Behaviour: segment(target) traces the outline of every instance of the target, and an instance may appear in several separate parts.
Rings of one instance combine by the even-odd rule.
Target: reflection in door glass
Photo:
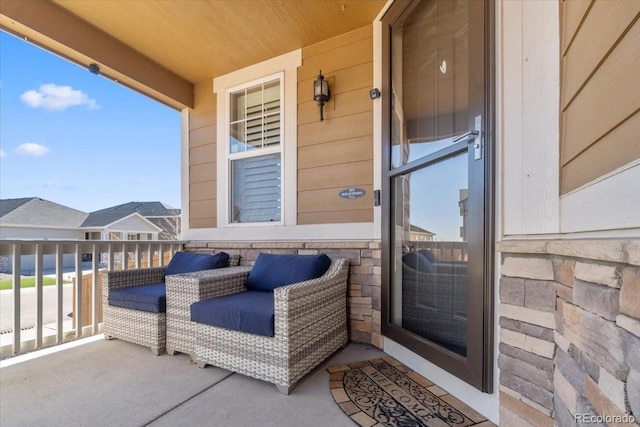
[[[411,173],[396,177],[392,182],[393,201],[395,208],[393,213],[394,235],[394,283],[401,286],[394,286],[391,291],[391,319],[392,323],[465,357],[467,342],[467,277],[468,247],[467,242],[468,156],[466,151],[456,156],[445,159]]]
[[[437,0],[416,2],[414,7],[410,9],[402,23],[394,24],[391,37],[392,98],[391,109],[391,164],[395,168],[435,152],[451,144],[455,137],[467,131],[469,127],[469,47],[468,31],[469,7],[466,1]]]

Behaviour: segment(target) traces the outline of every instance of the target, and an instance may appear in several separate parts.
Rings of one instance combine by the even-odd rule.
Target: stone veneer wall
[[[499,322],[501,327],[498,362],[500,369],[500,416],[502,426],[517,426],[636,425],[640,422],[640,240],[556,240],[552,241],[503,241],[497,245],[501,258]],[[616,423],[630,417],[635,417],[635,423]],[[582,416],[582,423],[576,420],[576,416]]]
[[[231,254],[240,254],[240,265],[253,265],[260,252],[286,254],[311,254],[324,253],[333,258],[346,258],[350,260],[350,264],[348,284],[348,307],[349,339],[354,342],[369,343],[379,348],[383,347],[381,332],[381,251],[379,241],[353,241],[348,242],[196,242],[190,242],[185,245],[186,251],[211,253],[223,251]]]

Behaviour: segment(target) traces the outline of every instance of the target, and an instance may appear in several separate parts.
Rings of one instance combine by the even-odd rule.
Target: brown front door
[[[476,0],[424,0],[395,2],[383,19],[384,83],[384,130],[383,209],[385,213],[383,225],[383,333],[479,389],[489,390],[491,386],[492,310],[491,264],[492,260],[492,206],[491,75],[489,52],[491,4]]]

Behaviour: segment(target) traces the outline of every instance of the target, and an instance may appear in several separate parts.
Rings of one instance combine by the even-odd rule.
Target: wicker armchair
[[[108,300],[110,291],[117,289],[163,282],[165,275],[166,267],[154,267],[117,271],[109,271],[102,275],[102,294],[104,329],[104,336],[107,340],[115,338],[142,345],[150,348],[154,354],[159,355],[164,351],[166,338],[166,317],[164,312],[151,312],[115,306],[110,305]]]
[[[225,253],[219,253],[205,260],[203,255],[191,253],[177,252],[167,266],[117,271],[107,271],[102,278],[102,294],[104,329],[104,337],[108,340],[115,338],[149,347],[155,355],[163,354],[166,347],[166,318],[164,281],[171,276],[166,273],[175,273],[188,274],[181,271],[193,271],[194,269],[227,267],[230,263],[237,262],[237,257],[230,257]],[[124,291],[130,291],[137,294],[131,297],[131,293],[123,297],[128,301],[120,300],[116,302],[112,300],[116,294],[121,298]],[[154,287],[151,295],[147,292],[143,295],[147,300],[141,300],[140,289]],[[157,300],[157,305],[151,309],[147,307],[151,304],[147,302],[149,295]]]
[[[265,336],[193,322],[196,333],[192,358],[202,368],[209,364],[275,384],[280,392],[288,394],[293,390],[297,381],[337,350],[347,344],[347,320],[346,309],[347,283],[349,263],[348,259],[334,259],[327,270],[321,277],[280,287],[273,290],[274,310],[274,336]],[[238,277],[245,278],[247,272],[237,272]],[[237,291],[243,291],[245,287],[239,287]]]

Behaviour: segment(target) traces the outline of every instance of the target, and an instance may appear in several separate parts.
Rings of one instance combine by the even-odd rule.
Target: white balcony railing
[[[2,276],[11,278],[12,289],[0,291],[1,312],[0,337],[0,357],[7,357],[97,334],[102,332],[101,271],[114,270],[166,265],[174,253],[183,248],[183,241],[103,241],[89,240],[85,241],[65,240],[0,240],[0,272]],[[36,282],[33,288],[20,287],[30,276]],[[45,286],[45,278],[54,281],[55,285]]]

